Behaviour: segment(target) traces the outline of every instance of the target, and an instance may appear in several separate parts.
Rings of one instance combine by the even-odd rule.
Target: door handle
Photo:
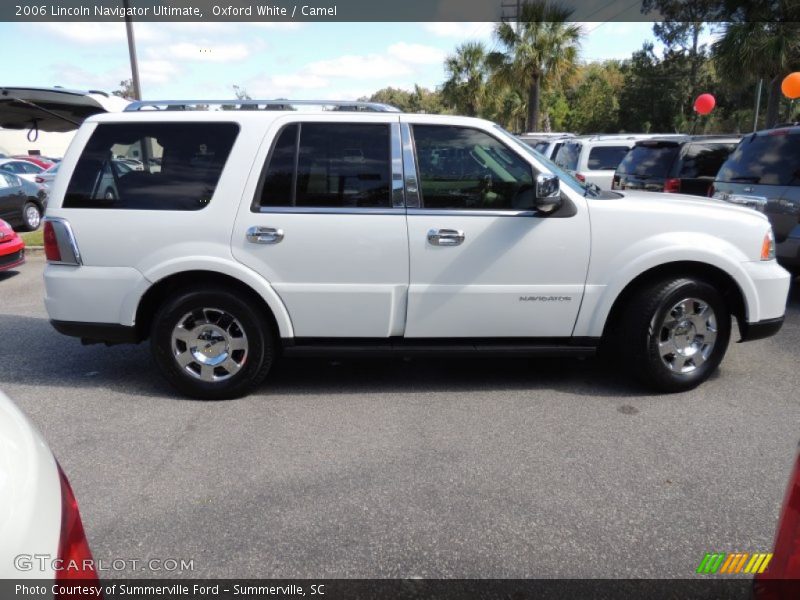
[[[284,233],[282,229],[267,227],[262,227],[255,226],[248,228],[246,234],[246,238],[248,242],[259,244],[275,244],[281,242],[284,237]]]
[[[465,234],[463,230],[445,229],[432,229],[428,231],[427,236],[428,241],[431,245],[442,246],[456,246],[462,244],[465,238]]]

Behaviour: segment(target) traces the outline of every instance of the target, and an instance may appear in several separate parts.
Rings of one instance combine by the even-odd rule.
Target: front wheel
[[[262,382],[268,373],[275,354],[275,337],[271,324],[262,311],[227,291],[215,288],[199,288],[182,292],[167,300],[155,314],[151,331],[151,352],[162,375],[180,392],[191,397],[205,400],[226,399],[244,396]]]
[[[731,325],[730,311],[720,293],[708,283],[692,278],[670,278],[645,286],[635,294],[619,316],[618,330],[615,336],[615,353],[621,360],[620,365],[647,386],[662,392],[679,392],[692,389],[707,379],[718,367],[724,356],[730,339]]]

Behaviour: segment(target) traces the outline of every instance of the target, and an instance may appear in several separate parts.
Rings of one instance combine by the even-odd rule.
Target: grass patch
[[[37,230],[32,232],[28,232],[20,233],[20,237],[25,241],[26,246],[43,246],[43,227],[41,227]]]

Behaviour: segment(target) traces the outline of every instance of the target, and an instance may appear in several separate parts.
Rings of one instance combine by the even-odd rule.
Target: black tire
[[[42,210],[40,206],[34,202],[28,201],[23,205],[22,212],[22,228],[28,232],[37,230],[41,224],[42,214]],[[28,211],[34,208],[38,214],[38,217],[35,224],[31,222],[28,216]]]
[[[166,300],[159,308],[153,319],[150,335],[151,352],[160,372],[171,385],[184,395],[201,400],[217,400],[237,398],[247,394],[263,382],[269,371],[277,351],[275,333],[269,319],[249,298],[243,299],[232,293],[216,287],[199,287],[194,289],[182,290]],[[214,311],[220,312],[234,319],[233,330],[244,335],[246,347],[244,356],[240,355],[241,365],[237,372],[225,375],[225,379],[217,381],[201,381],[202,364],[195,362],[182,367],[176,358],[178,351],[173,349],[173,333],[178,325],[186,322],[185,317],[190,313],[203,314],[203,308],[213,315]],[[226,349],[226,342],[219,342]],[[216,325],[224,324],[221,319]],[[207,323],[206,328],[215,325]],[[209,346],[217,342],[210,341]]]
[[[686,391],[694,388],[704,381],[717,369],[725,354],[730,339],[731,327],[730,310],[720,293],[709,283],[689,277],[663,279],[638,289],[617,315],[617,319],[609,333],[610,343],[605,349],[605,358],[632,375],[647,387],[657,391],[670,393]],[[693,307],[694,311],[701,312],[704,303],[712,310],[713,322],[707,313],[696,316],[696,320],[707,324],[706,336],[698,335],[703,328],[695,329],[688,316],[692,311],[684,311],[684,307]],[[683,346],[686,339],[693,339],[701,349],[692,359],[679,352],[668,353],[671,347]],[[715,339],[710,342],[713,329],[712,322],[716,329]],[[677,305],[688,298],[692,301],[679,307]],[[673,322],[677,327],[670,327]],[[688,329],[681,324],[688,324]]]

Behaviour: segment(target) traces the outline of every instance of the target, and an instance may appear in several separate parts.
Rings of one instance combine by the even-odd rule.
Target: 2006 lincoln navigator
[[[331,103],[320,108],[259,101],[193,104],[173,101],[131,104],[125,112],[91,117],[82,124],[64,159],[53,188],[45,224],[47,310],[57,331],[92,341],[112,343],[149,341],[158,369],[180,392],[198,398],[226,398],[245,394],[263,381],[278,354],[462,352],[586,355],[601,349],[611,363],[660,391],[688,390],[706,379],[724,357],[735,315],[742,340],[775,334],[782,324],[790,277],[775,261],[771,225],[761,213],[711,199],[637,192],[606,192],[584,185],[493,123],[465,117],[401,114],[384,105]],[[119,169],[120,159],[136,168]]]

